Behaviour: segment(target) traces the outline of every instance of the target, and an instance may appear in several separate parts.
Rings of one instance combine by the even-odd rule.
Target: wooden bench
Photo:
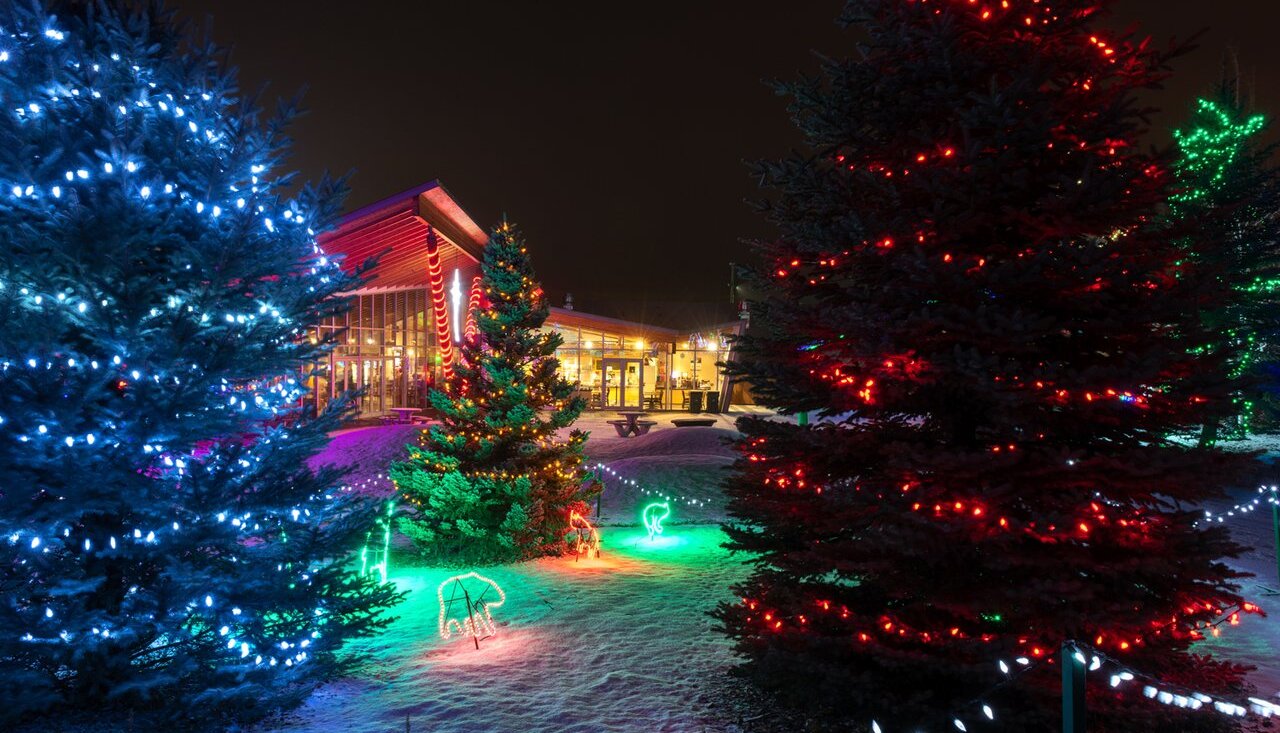
[[[636,435],[642,435],[647,434],[651,428],[658,423],[655,421],[636,421]]]
[[[627,420],[611,420],[606,422],[614,427],[619,437],[624,438],[629,437],[630,431],[630,427]]]
[[[678,418],[671,421],[677,428],[684,427],[709,427],[715,425],[717,419],[711,418]]]

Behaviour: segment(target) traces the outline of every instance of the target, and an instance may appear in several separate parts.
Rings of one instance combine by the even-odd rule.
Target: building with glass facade
[[[725,383],[716,364],[729,358],[728,337],[738,332],[740,322],[728,323],[689,333],[553,307],[547,325],[561,334],[564,343],[557,351],[562,376],[577,384],[592,408],[637,408],[677,410],[726,405]]]
[[[313,402],[320,408],[343,391],[361,389],[360,416],[384,415],[396,407],[424,407],[427,388],[450,374],[457,347],[471,325],[470,311],[478,299],[479,264],[487,236],[436,180],[348,214],[336,229],[321,237],[321,246],[330,254],[344,256],[344,267],[355,269],[376,258],[366,285],[352,294],[352,308],[343,316],[322,324],[313,338],[335,338],[337,346],[311,382]],[[726,339],[742,327],[739,321],[691,331],[681,331],[554,307],[546,325],[560,333],[564,342],[557,352],[563,376],[578,385],[591,408],[716,411],[728,406],[730,391],[716,364],[732,358]]]

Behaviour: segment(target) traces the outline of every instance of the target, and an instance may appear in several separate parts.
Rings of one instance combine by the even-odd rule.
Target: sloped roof
[[[377,265],[367,273],[371,279],[365,289],[386,289],[428,286],[426,236],[429,224],[442,240],[442,260],[446,269],[478,263],[488,237],[436,179],[354,211],[344,217],[336,229],[320,236],[319,243],[329,254],[345,256],[343,268],[351,271],[371,258],[377,257]]]

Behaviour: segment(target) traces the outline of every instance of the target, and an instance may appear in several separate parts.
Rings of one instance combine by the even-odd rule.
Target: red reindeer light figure
[[[590,521],[574,509],[569,516],[571,540],[575,554],[575,561],[585,555],[588,559],[600,557],[601,540],[598,531]]]

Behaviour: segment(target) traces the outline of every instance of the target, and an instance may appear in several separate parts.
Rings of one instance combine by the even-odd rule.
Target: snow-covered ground
[[[491,612],[498,625],[497,636],[480,642],[478,651],[469,638],[439,638],[437,588],[453,571],[393,566],[391,579],[410,596],[397,609],[399,620],[385,633],[355,646],[371,657],[355,677],[323,687],[283,728],[293,730],[383,733],[406,730],[406,719],[413,731],[714,731],[727,729],[717,710],[716,692],[731,658],[726,639],[717,634],[705,612],[729,597],[727,586],[742,577],[744,568],[719,547],[722,537],[717,527],[672,527],[652,543],[642,529],[607,530],[601,559],[577,561],[561,558],[480,570],[506,593],[505,603]]]
[[[724,674],[734,661],[728,644],[705,613],[730,597],[729,587],[746,576],[747,568],[720,546],[724,538],[715,523],[724,517],[720,482],[734,455],[724,442],[734,435],[731,418],[721,417],[715,427],[674,429],[664,417],[650,434],[621,440],[605,422],[612,414],[588,414],[578,425],[592,433],[586,449],[591,463],[607,464],[600,522],[605,552],[599,560],[552,559],[479,570],[505,590],[507,601],[493,612],[499,631],[477,651],[469,640],[439,638],[437,586],[456,571],[411,566],[411,555],[394,556],[391,579],[411,594],[394,612],[400,619],[384,633],[354,646],[368,658],[356,675],[321,688],[298,712],[263,726],[263,730],[383,732],[400,731],[735,731],[732,683]],[[1253,549],[1230,564],[1258,576],[1243,582],[1245,596],[1266,610],[1267,618],[1249,615],[1199,646],[1213,655],[1257,667],[1250,677],[1260,697],[1280,701],[1280,596],[1266,596],[1262,586],[1280,587],[1270,508],[1264,504],[1258,511],[1228,519],[1238,542]],[[417,434],[411,426],[386,426],[338,433],[317,463],[355,464],[352,483],[369,492],[387,492],[386,467]],[[651,543],[639,523],[639,510],[657,494],[671,496],[672,508],[665,535]],[[1231,449],[1280,453],[1280,435],[1226,444]],[[1257,495],[1246,487],[1209,510],[1222,511]]]
[[[1255,576],[1240,581],[1244,598],[1260,606],[1268,616],[1242,615],[1239,627],[1224,626],[1219,637],[1207,639],[1197,647],[1220,658],[1255,667],[1248,677],[1260,697],[1280,705],[1280,595],[1273,594],[1280,588],[1280,568],[1277,561],[1277,544],[1271,507],[1264,496],[1257,509],[1226,518],[1224,523],[1231,529],[1233,539],[1250,550],[1241,557],[1228,562],[1231,566]],[[1275,483],[1280,485],[1280,435],[1258,435],[1245,440],[1221,443],[1229,451],[1265,451],[1264,459],[1276,467]],[[1260,497],[1255,488],[1243,488],[1234,492],[1228,500],[1212,503],[1205,508],[1220,514]]]
[[[674,429],[667,421],[648,435],[621,440],[604,421],[612,415],[591,415],[578,425],[592,432],[587,451],[593,463],[604,462],[618,475],[606,474],[601,523],[603,553],[600,559],[550,558],[523,564],[477,569],[506,592],[506,603],[492,611],[499,630],[477,650],[469,639],[442,640],[438,633],[438,585],[458,571],[412,566],[409,554],[394,558],[390,578],[410,595],[394,612],[400,619],[381,635],[352,645],[368,659],[354,676],[323,687],[296,713],[261,726],[263,730],[368,732],[415,731],[723,731],[734,727],[723,694],[730,683],[724,673],[733,661],[728,641],[714,630],[708,611],[732,596],[728,587],[746,576],[747,568],[720,546],[724,538],[715,523],[724,516],[719,481],[733,454],[724,443],[733,434],[731,420],[721,417],[716,427]],[[352,483],[369,491],[382,491],[386,466],[416,434],[412,427],[389,426],[339,433],[317,463],[355,463]],[[644,490],[669,495],[674,503],[663,534],[651,542],[640,524],[640,507],[657,497]]]

